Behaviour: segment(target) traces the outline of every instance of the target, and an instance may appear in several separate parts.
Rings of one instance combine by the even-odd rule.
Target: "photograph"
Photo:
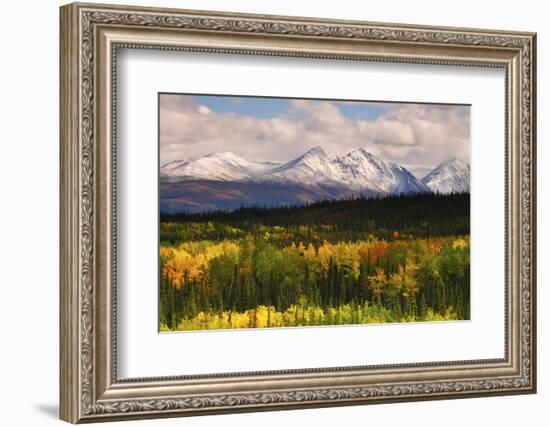
[[[468,425],[480,418],[467,399],[490,396],[533,400],[524,410],[502,411],[492,398],[478,408],[507,425],[536,423],[544,406],[536,397],[541,343],[537,339],[544,310],[539,310],[537,247],[549,240],[537,239],[538,177],[537,117],[546,116],[537,109],[537,69],[542,63],[537,25],[543,29],[541,12],[524,21],[514,8],[483,7],[473,16],[468,6],[444,13],[436,7],[408,8],[403,5],[333,6],[334,10],[295,6],[259,7],[198,5],[126,6],[119,4],[71,3],[49,17],[43,6],[35,15],[60,31],[39,31],[56,46],[31,51],[45,57],[60,75],[56,85],[30,79],[16,67],[19,76],[55,95],[55,99],[35,91],[40,113],[31,119],[20,85],[11,85],[25,124],[14,127],[13,142],[31,130],[45,174],[21,174],[21,159],[28,160],[29,144],[3,144],[26,153],[5,156],[14,169],[6,175],[29,182],[29,191],[13,184],[15,216],[29,217],[23,228],[4,221],[28,253],[28,242],[20,236],[38,217],[27,201],[58,202],[58,209],[48,209],[56,223],[37,228],[56,236],[32,259],[59,275],[57,293],[37,282],[55,302],[36,297],[38,317],[21,316],[21,297],[4,298],[14,307],[8,319],[31,319],[11,331],[35,330],[31,320],[51,318],[52,336],[37,334],[48,342],[60,340],[54,352],[35,365],[57,377],[48,383],[39,371],[28,378],[53,390],[59,418],[74,424],[149,419],[151,425],[169,417],[224,416],[257,418],[270,412],[315,415],[320,408],[368,405],[375,422],[414,420],[431,400],[434,421],[448,416],[451,398],[465,406],[457,425]],[[57,418],[41,387],[31,425],[44,425],[42,417]],[[60,136],[51,160],[43,153],[48,126]],[[58,164],[57,198],[41,186]],[[36,54],[29,62],[16,42],[16,63],[36,69]],[[30,414],[26,393],[12,412]],[[41,342],[18,339],[27,343],[26,353],[34,355]],[[11,282],[18,284],[29,258],[17,256],[24,261]],[[14,377],[16,389],[37,391]],[[58,101],[58,121],[50,117]],[[275,426],[285,422],[269,414]]]
[[[234,95],[158,93],[159,198],[159,332],[184,331],[454,321],[470,320],[470,105],[360,100],[290,98]]]

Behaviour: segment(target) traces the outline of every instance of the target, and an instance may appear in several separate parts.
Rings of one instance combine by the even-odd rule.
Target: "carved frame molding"
[[[71,4],[61,8],[61,383],[61,419],[75,422],[215,413],[474,396],[507,393],[532,393],[536,390],[535,289],[535,34],[328,20],[84,4]],[[109,277],[116,283],[116,186],[113,179],[116,169],[116,154],[113,148],[116,131],[116,50],[123,47],[341,59],[501,67],[507,72],[507,210],[507,288],[505,359],[496,360],[386,366],[215,375],[202,377],[116,380],[116,286],[104,284],[102,278]],[[192,388],[201,383],[209,388],[197,392]],[[267,387],[258,379],[275,378]],[[283,386],[290,379],[299,386]],[[337,379],[345,376],[348,385]]]

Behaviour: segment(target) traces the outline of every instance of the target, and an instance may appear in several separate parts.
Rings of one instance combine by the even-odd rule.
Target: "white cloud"
[[[469,107],[419,104],[376,104],[386,110],[374,120],[353,120],[346,116],[334,102],[310,100],[292,100],[288,111],[278,117],[262,118],[213,111],[186,95],[162,95],[160,103],[160,126],[161,162],[199,156],[210,152],[231,151],[250,159],[266,161],[285,161],[299,155],[314,146],[321,146],[327,150],[339,153],[361,146],[386,160],[408,165],[412,172],[426,169],[427,165],[435,165],[446,158],[457,157],[469,162]]]
[[[211,110],[207,107],[203,105],[200,105],[198,108],[198,112],[203,114],[207,114],[211,113]]]

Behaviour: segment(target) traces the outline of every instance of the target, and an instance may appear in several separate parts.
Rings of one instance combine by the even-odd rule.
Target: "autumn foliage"
[[[323,223],[323,215],[316,215],[315,221],[274,220],[260,214],[229,220],[220,213],[215,217],[162,218],[161,227],[160,272],[160,312],[161,330],[184,330],[328,325],[468,319],[470,310],[470,245],[468,233],[435,236],[427,231],[426,221],[405,224],[400,228],[389,230],[371,223],[368,232],[361,228],[361,223],[374,220],[366,215],[354,225],[352,217],[345,225],[341,222]]]

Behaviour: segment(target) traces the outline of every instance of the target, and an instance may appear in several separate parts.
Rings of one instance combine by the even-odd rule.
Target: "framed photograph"
[[[536,214],[535,150],[536,36],[530,33],[88,4],[70,4],[61,8],[61,60],[60,109],[61,159],[60,418],[71,423],[513,394],[536,392]]]

